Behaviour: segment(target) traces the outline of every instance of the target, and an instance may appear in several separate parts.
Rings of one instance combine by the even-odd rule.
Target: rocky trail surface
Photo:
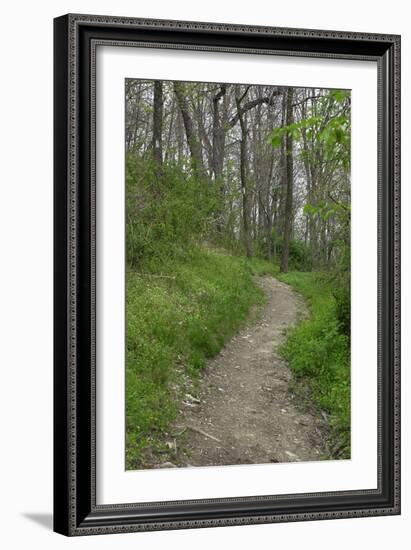
[[[291,373],[286,362],[278,355],[278,347],[284,341],[286,330],[308,313],[303,298],[290,287],[270,276],[258,278],[258,283],[266,295],[266,303],[261,309],[251,315],[247,326],[234,336],[216,357],[209,361],[195,390],[186,394],[181,410],[173,429],[174,439],[170,446],[174,447],[173,463],[168,462],[157,466],[163,467],[180,466],[202,466],[305,461],[319,460],[325,453],[324,435],[327,425],[321,415],[298,402],[299,398],[289,391]]]

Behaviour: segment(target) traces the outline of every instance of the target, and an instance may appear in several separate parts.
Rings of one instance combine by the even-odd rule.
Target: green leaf
[[[332,90],[330,93],[331,97],[332,97],[339,103],[343,102],[346,98],[350,96],[350,91],[346,90]]]
[[[273,147],[278,147],[281,145],[282,141],[282,139],[280,135],[276,135],[271,137],[271,143]]]

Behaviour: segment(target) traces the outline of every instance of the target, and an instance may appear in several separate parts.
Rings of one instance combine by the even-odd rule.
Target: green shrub
[[[165,432],[176,415],[180,396],[176,394],[184,376],[195,377],[204,365],[207,358],[217,354],[226,341],[236,332],[253,304],[262,303],[264,294],[253,282],[253,274],[264,272],[264,262],[220,254],[203,248],[193,247],[184,260],[168,259],[161,264],[161,273],[142,273],[130,269],[127,275],[127,353],[126,386],[126,467],[130,469],[138,468],[144,463],[144,451],[157,452],[161,450],[159,433]]]
[[[307,300],[311,314],[310,318],[303,321],[290,331],[287,338],[280,351],[287,360],[296,380],[309,388],[313,400],[329,417],[330,429],[330,454],[335,457],[350,458],[350,348],[348,336],[341,329],[335,297],[336,289],[331,285],[329,277],[323,274],[294,272],[278,275],[281,280],[295,287]]]
[[[311,255],[309,248],[301,241],[295,240],[291,240],[289,244],[289,268],[292,272],[293,270],[300,271],[310,271],[312,266]],[[278,258],[281,257],[282,252],[283,248],[283,238],[281,237],[276,240],[276,254]]]
[[[344,333],[350,340],[351,322],[351,301],[350,288],[348,283],[343,286],[334,289],[333,294],[335,300],[336,306],[336,316],[339,323],[340,332]]]
[[[188,249],[192,244],[208,235],[213,217],[212,213],[217,208],[217,193],[214,187],[199,181],[176,164],[164,163],[162,170],[162,177],[157,177],[153,161],[149,158],[142,158],[129,153],[126,158],[126,243],[127,263],[133,267],[141,267],[143,263],[147,265],[160,263],[171,258],[184,259]]]

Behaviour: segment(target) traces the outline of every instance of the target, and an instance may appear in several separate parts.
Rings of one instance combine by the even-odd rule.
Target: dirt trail
[[[297,399],[288,390],[291,374],[286,362],[279,357],[277,349],[285,337],[285,330],[307,312],[303,299],[287,285],[269,276],[257,279],[267,298],[267,302],[245,329],[239,332],[207,366],[194,396],[187,394],[175,426],[175,432],[184,432],[176,439],[177,453],[175,462],[180,466],[201,466],[318,460],[324,452],[323,434],[325,426],[321,416],[296,406]]]

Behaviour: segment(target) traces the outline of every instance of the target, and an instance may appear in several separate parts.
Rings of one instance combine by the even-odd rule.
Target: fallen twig
[[[200,429],[192,426],[187,426],[187,428],[199,433],[202,435],[215,441],[221,443],[221,440],[215,437]]]

